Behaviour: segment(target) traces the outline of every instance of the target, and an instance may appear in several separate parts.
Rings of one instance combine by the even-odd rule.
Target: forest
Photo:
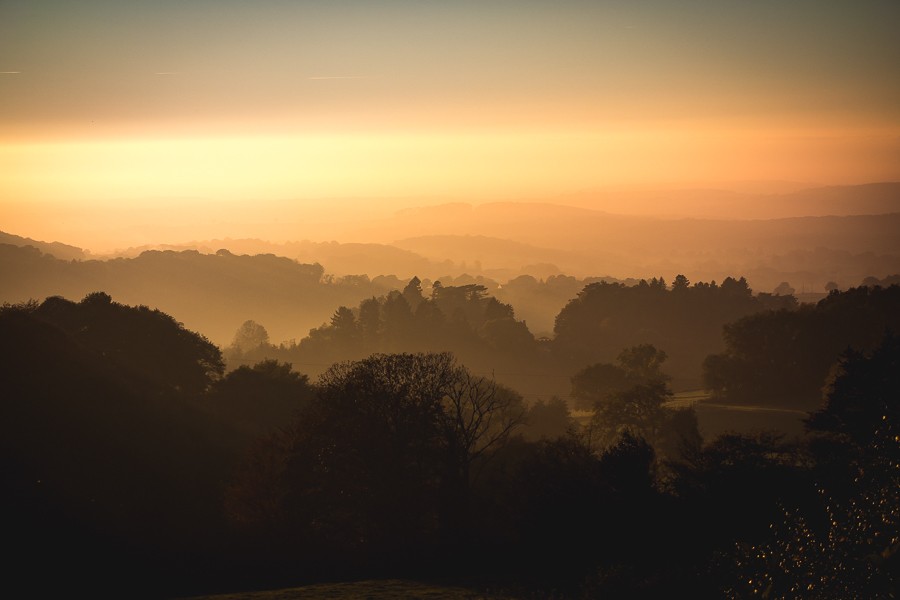
[[[900,2],[574,1],[0,0],[0,497],[3,597],[177,600],[386,600],[900,599]]]
[[[247,316],[220,345],[150,304],[121,302],[112,288],[12,302],[0,307],[0,437],[7,544],[16,549],[6,569],[13,581],[48,594],[91,588],[95,596],[172,597],[371,578],[402,578],[446,583],[514,598],[683,597],[893,597],[900,575],[900,379],[900,285],[890,278],[830,292],[816,303],[801,303],[790,293],[756,293],[742,276],[695,283],[683,275],[626,281],[530,278],[496,288],[483,279],[326,278],[323,268],[279,257],[168,251],[109,261],[61,261],[32,248],[2,247],[7,286],[55,278],[69,289],[124,280],[130,273],[158,271],[174,287],[204,284],[221,298],[203,307],[210,312],[257,303],[311,303],[332,316],[296,341],[273,344],[265,323]],[[553,285],[572,291],[555,317],[551,336],[535,336],[512,301],[552,293]],[[797,428],[738,426],[749,415],[790,415]],[[264,274],[282,277],[283,297],[252,281]],[[154,297],[153,278],[133,278],[131,294]]]

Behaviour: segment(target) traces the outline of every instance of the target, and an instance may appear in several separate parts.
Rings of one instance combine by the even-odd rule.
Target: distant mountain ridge
[[[683,189],[615,190],[589,190],[557,197],[553,201],[574,206],[595,208],[602,211],[639,216],[657,216],[667,218],[734,219],[748,220],[799,217],[868,215],[900,212],[900,182],[878,182],[855,185],[808,187],[787,191],[766,193],[703,188]]]
[[[620,280],[686,275],[691,281],[720,281],[728,276],[745,275],[753,289],[767,292],[786,282],[801,294],[822,294],[833,283],[842,288],[857,285],[867,277],[883,278],[900,272],[900,210],[878,214],[785,217],[776,219],[671,218],[616,214],[582,207],[539,202],[506,202],[479,204],[451,203],[413,208],[361,225],[345,239],[360,240],[352,243],[301,241],[274,243],[258,239],[226,238],[133,248],[103,258],[137,258],[147,250],[193,250],[212,255],[222,248],[237,254],[283,256],[302,263],[321,265],[326,276],[394,276],[405,282],[414,275],[424,280],[458,276],[487,277],[501,283],[526,274],[542,279],[562,275],[578,278],[611,277]],[[769,199],[840,207],[849,212],[857,199],[859,210],[897,208],[900,182],[855,186],[844,186],[765,195]],[[4,233],[0,243],[31,247],[67,260],[88,258],[88,252],[65,244],[40,242]],[[60,268],[59,277],[67,277],[67,271]],[[17,258],[9,268],[19,268]]]
[[[224,249],[236,254],[246,254],[250,255],[269,254],[291,258],[301,263],[317,263],[322,265],[328,274],[338,276],[366,274],[371,277],[384,274],[392,274],[408,278],[418,273],[435,272],[447,266],[436,263],[414,252],[392,245],[376,243],[354,243],[295,241],[276,243],[258,239],[244,238],[224,238],[218,239],[186,242],[181,244],[144,245],[115,252],[101,258],[134,258],[147,251],[156,250],[196,250],[202,253],[211,254]]]
[[[451,256],[460,270],[469,269],[491,275],[501,273],[507,277],[518,275],[519,271],[542,278],[573,270],[569,267],[583,261],[583,257],[568,251],[536,246],[516,241],[483,235],[426,235],[397,240],[393,245],[414,252],[433,261],[441,261]]]
[[[45,242],[0,231],[0,244],[8,244],[21,247],[26,246],[31,246],[37,249],[43,253],[51,255],[61,260],[84,260],[90,257],[90,253],[82,248],[58,242]]]
[[[854,252],[874,251],[889,252],[900,250],[900,212],[868,215],[797,217],[762,220],[703,219],[691,218],[668,219],[621,215],[542,203],[490,203],[447,211],[441,207],[396,215],[392,220],[373,225],[372,237],[379,235],[375,230],[390,231],[396,240],[425,237],[463,235],[473,239],[492,237],[545,248],[573,252],[645,254],[649,249],[671,256],[685,250],[710,251],[737,248],[785,249],[831,247]]]

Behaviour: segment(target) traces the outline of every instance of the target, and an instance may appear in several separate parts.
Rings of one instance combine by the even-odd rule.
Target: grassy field
[[[699,429],[705,440],[709,441],[724,433],[750,433],[765,430],[774,430],[782,433],[789,437],[799,436],[804,433],[803,419],[808,418],[808,413],[801,410],[759,406],[719,404],[713,401],[707,392],[701,390],[678,393],[666,405],[673,408],[693,406],[697,414]]]
[[[778,431],[788,437],[800,436],[804,434],[803,419],[809,416],[807,412],[800,410],[760,406],[720,404],[712,400],[708,392],[701,390],[677,392],[672,399],[664,404],[671,408],[694,407],[697,414],[699,430],[704,439],[708,442],[725,433],[736,433],[747,434],[762,431]],[[591,420],[591,411],[573,411],[572,415],[580,424],[585,425]]]
[[[504,594],[483,593],[464,588],[443,586],[404,580],[370,580],[350,583],[329,583],[267,591],[247,592],[208,596],[199,596],[184,600],[329,600],[333,599],[364,600],[391,600],[398,599],[421,600],[516,600],[512,597]]]

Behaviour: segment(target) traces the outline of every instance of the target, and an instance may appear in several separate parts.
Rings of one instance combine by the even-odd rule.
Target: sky
[[[343,214],[363,215],[423,202],[547,197],[612,186],[720,186],[749,181],[790,181],[821,185],[900,180],[900,46],[895,39],[900,7],[896,0],[794,1],[444,1],[101,0],[0,0],[0,230],[99,249],[128,243],[175,242],[226,231],[218,225],[265,221],[273,207],[311,223]]]

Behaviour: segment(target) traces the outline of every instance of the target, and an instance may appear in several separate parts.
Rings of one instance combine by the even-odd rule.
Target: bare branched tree
[[[457,367],[443,400],[443,426],[449,449],[458,467],[462,485],[467,487],[470,482],[472,464],[484,458],[506,443],[515,429],[524,423],[526,411],[521,396],[512,390],[496,383],[494,379],[473,375],[463,367]]]

